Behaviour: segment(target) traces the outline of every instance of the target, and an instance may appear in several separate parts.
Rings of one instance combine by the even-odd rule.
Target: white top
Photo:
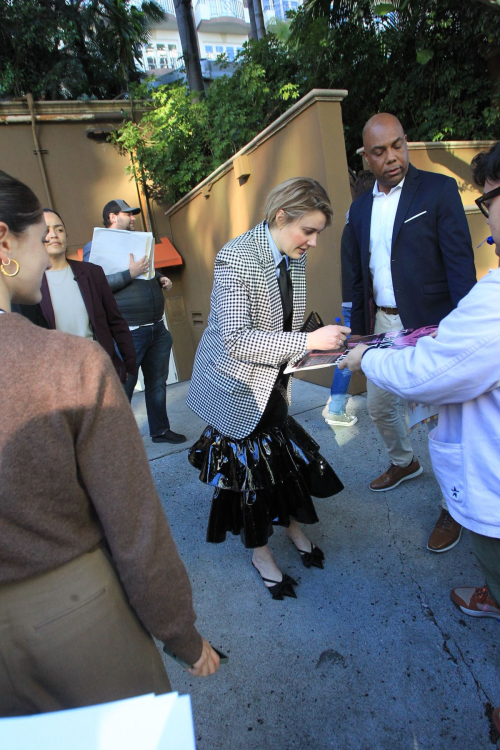
[[[64,270],[52,270],[46,271],[46,276],[55,317],[56,329],[75,335],[93,339],[93,334],[89,318],[81,293],[69,264]]]
[[[439,425],[429,434],[429,448],[434,471],[453,518],[465,527],[479,534],[500,538],[500,322],[500,269],[495,269],[481,279],[451,313],[440,322],[437,338],[423,337],[415,346],[400,350],[368,350],[363,356],[362,367],[368,378],[380,387],[412,401],[439,405]]]
[[[378,180],[373,187],[373,201],[370,231],[370,267],[373,283],[374,298],[376,306],[397,307],[393,286],[391,267],[391,259],[392,239],[394,223],[404,181],[404,179],[387,194],[378,190]]]

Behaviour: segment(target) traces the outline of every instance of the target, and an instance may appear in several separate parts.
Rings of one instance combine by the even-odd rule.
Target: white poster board
[[[190,697],[170,693],[158,696],[151,694],[125,700],[70,710],[46,713],[33,716],[0,719],[0,748],[7,750],[178,750],[195,750],[195,740]]]
[[[106,276],[129,269],[130,255],[131,253],[136,261],[146,256],[149,261],[149,272],[136,278],[148,280],[153,279],[155,275],[154,262],[154,238],[152,232],[141,232],[95,227],[89,261],[102,267]]]

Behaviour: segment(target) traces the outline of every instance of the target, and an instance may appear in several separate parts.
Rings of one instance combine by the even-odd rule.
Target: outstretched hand
[[[347,368],[352,372],[356,372],[362,370],[361,363],[362,357],[364,353],[369,347],[365,344],[358,344],[355,348],[348,353],[347,357],[340,362],[337,367],[342,370]]]

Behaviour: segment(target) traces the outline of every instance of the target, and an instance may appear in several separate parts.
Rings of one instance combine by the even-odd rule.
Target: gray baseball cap
[[[119,199],[113,200],[107,203],[103,209],[103,219],[106,223],[109,219],[109,214],[114,213],[116,214],[120,212],[129,213],[133,215],[141,214],[141,209],[137,207],[130,207],[124,200]]]

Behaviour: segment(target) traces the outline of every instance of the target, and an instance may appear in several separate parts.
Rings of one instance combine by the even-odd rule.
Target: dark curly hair
[[[473,180],[480,187],[484,187],[486,181],[496,182],[500,182],[500,142],[496,142],[488,152],[482,152],[476,155],[472,160],[471,164]]]

